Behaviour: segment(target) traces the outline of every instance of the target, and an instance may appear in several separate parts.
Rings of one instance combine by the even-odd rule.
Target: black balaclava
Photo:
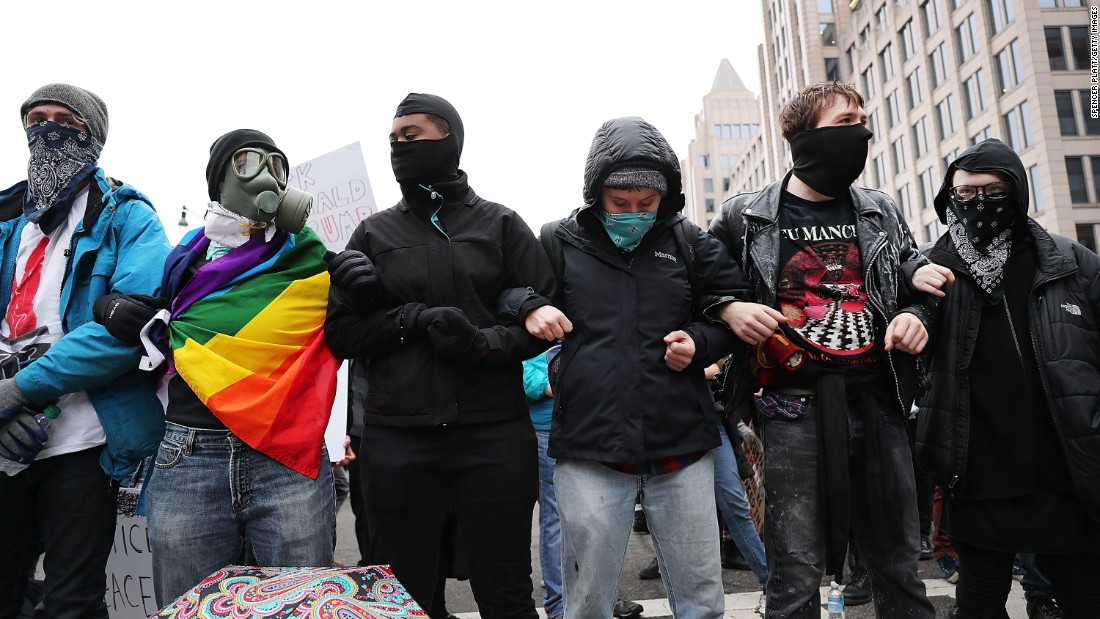
[[[409,142],[391,142],[391,165],[397,181],[403,188],[429,187],[435,184],[454,180],[459,177],[459,162],[463,145],[464,131],[461,119],[454,107],[443,98],[431,94],[411,93],[398,105],[394,118],[416,113],[433,114],[442,118],[450,124],[450,133],[440,140],[416,140]]]
[[[789,139],[793,162],[793,173],[808,186],[821,194],[835,198],[843,194],[864,170],[868,152],[868,142],[874,134],[863,124],[821,127],[801,132]]]
[[[941,221],[947,225],[949,234],[961,259],[989,302],[999,303],[1003,295],[1004,268],[1011,254],[1013,238],[1026,225],[1029,194],[1026,174],[1021,160],[1013,150],[999,140],[988,139],[967,149],[949,166],[942,185],[934,200],[934,206]],[[1007,197],[1000,201],[985,200],[959,201],[951,195],[955,172],[960,169],[970,172],[999,173],[1013,186]]]

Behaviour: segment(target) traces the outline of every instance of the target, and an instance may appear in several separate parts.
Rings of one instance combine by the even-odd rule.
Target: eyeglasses
[[[266,153],[256,148],[242,148],[233,154],[232,159],[234,172],[242,180],[250,180],[256,177],[262,169],[266,166],[279,185],[285,187],[288,177],[286,159],[280,153]]]
[[[1011,183],[1005,182],[994,182],[983,186],[961,185],[952,187],[951,192],[954,197],[961,201],[969,201],[978,198],[994,201],[1001,200],[1007,197],[1011,190]]]

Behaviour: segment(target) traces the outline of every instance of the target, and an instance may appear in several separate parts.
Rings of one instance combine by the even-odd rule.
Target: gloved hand
[[[439,354],[445,358],[456,361],[474,361],[482,357],[488,345],[487,339],[477,327],[470,322],[462,310],[454,307],[435,307],[422,310],[417,319],[417,325],[427,336],[430,342]]]
[[[28,400],[16,383],[13,378],[0,379],[0,426],[7,422],[22,410],[23,405],[27,404]]]
[[[30,464],[44,447],[48,437],[46,429],[36,418],[31,410],[21,407],[14,416],[0,427],[0,457],[22,464]]]
[[[168,298],[139,294],[130,295],[114,292],[102,296],[95,301],[93,307],[93,316],[96,322],[105,326],[109,333],[126,344],[133,345],[140,345],[140,334],[145,325],[161,310],[168,307],[169,302]]]
[[[350,301],[358,305],[368,305],[372,299],[377,281],[374,264],[365,254],[356,250],[346,250],[337,254],[332,252],[326,252],[325,258],[330,276],[330,284],[346,294]]]

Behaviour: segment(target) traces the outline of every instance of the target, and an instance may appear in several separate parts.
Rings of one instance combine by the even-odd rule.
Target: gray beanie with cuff
[[[61,104],[67,107],[84,120],[88,128],[88,133],[102,144],[105,144],[108,131],[108,113],[105,104],[101,98],[93,93],[80,87],[59,83],[53,83],[40,87],[23,103],[20,109],[20,116],[21,120],[25,119],[29,110],[36,105],[49,102]]]
[[[666,196],[668,191],[667,181],[663,173],[657,169],[641,167],[623,167],[611,173],[604,182],[603,186],[609,188],[629,189],[636,188],[649,188],[658,191],[662,197]]]

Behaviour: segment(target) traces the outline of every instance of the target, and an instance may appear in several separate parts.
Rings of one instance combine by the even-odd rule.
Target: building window
[[[1068,67],[1062,35],[1062,31],[1060,27],[1045,27],[1044,32],[1051,71],[1065,71]]]
[[[1013,4],[1013,0],[986,0],[989,15],[990,37],[1002,31],[1014,17]]]
[[[848,74],[855,74],[855,48],[854,44],[849,47],[845,53],[848,68],[847,71]]]
[[[714,135],[715,139],[720,140],[722,139],[722,124],[714,124]]]
[[[1057,4],[1056,5],[1056,0],[1039,0],[1039,4],[1040,8],[1056,8]]]
[[[934,178],[934,170],[930,166],[919,174],[920,189],[922,205],[922,209],[931,208],[934,204],[935,191]]]
[[[1028,172],[1032,206],[1032,211],[1036,214],[1040,214],[1044,211],[1042,199],[1042,193],[1039,181],[1039,172],[1037,164],[1029,168]]]
[[[932,86],[935,88],[943,84],[950,73],[949,64],[951,61],[948,54],[945,43],[940,43],[932,52],[929,57],[930,61],[930,72],[932,79]]]
[[[1100,135],[1100,118],[1094,117],[1091,112],[1091,93],[1087,90],[1078,90],[1082,115],[1084,122],[1085,135]]]
[[[728,193],[730,191],[731,181],[729,177],[727,177],[723,179],[723,191],[724,193]]]
[[[868,113],[867,127],[872,133],[871,142],[873,143],[878,141],[882,136],[879,135],[879,115],[877,110]]]
[[[835,23],[829,22],[823,22],[819,24],[821,42],[823,46],[837,46]]]
[[[977,33],[977,28],[975,15],[971,12],[955,30],[955,38],[960,64],[965,62],[975,55],[980,45]]]
[[[893,127],[900,123],[900,105],[898,99],[898,93],[896,89],[888,95],[887,100],[888,115],[889,127]]]
[[[1014,40],[995,55],[995,63],[997,71],[998,85],[1001,95],[1015,88],[1022,81],[1022,74],[1018,41]]]
[[[1067,173],[1071,199],[1072,203],[1077,204],[1089,202],[1082,157],[1065,157],[1065,162]]]
[[[819,14],[820,13],[832,14],[833,12],[832,0],[818,0],[817,5]]]
[[[705,193],[713,193],[714,189],[713,188],[713,180],[710,178],[706,178],[703,180],[704,190]]]
[[[896,73],[896,69],[894,56],[894,52],[892,44],[888,43],[880,53],[879,56],[882,78],[884,84]]]
[[[894,174],[898,174],[905,170],[907,166],[906,148],[905,141],[905,135],[902,135],[892,143],[893,159],[893,170]]]
[[[1079,224],[1075,227],[1078,242],[1096,254],[1097,251],[1097,246],[1093,224]]]
[[[937,104],[936,109],[937,115],[938,137],[941,141],[945,140],[954,134],[957,129],[956,118],[954,112],[953,94],[948,94],[944,99]]]
[[[914,160],[918,159],[927,153],[929,146],[926,117],[922,117],[912,127],[914,155]]]
[[[907,91],[906,89],[907,97],[908,109],[912,109],[924,99],[923,82],[921,74],[921,67],[917,66],[906,78]]]
[[[930,37],[942,26],[942,21],[938,5],[938,0],[930,0],[921,7],[923,19],[924,29],[926,37]]]
[[[740,140],[744,137],[747,138],[747,135],[743,136],[741,129],[741,124],[732,124],[732,132],[731,136],[733,140]]]
[[[705,210],[707,213],[711,213],[715,212],[715,202],[714,198],[705,198]]]
[[[868,67],[862,74],[862,80],[864,87],[864,95],[865,99],[871,99],[875,97],[877,92],[874,76],[874,72],[873,67]]]
[[[1019,152],[1033,143],[1028,102],[1026,100],[1003,116],[1004,133],[1006,137],[1006,144],[1014,150]]]
[[[966,99],[967,111],[967,119],[972,119],[983,111],[987,106],[987,95],[984,89],[983,70],[979,68],[976,72],[964,81],[964,94]]]
[[[954,160],[957,159],[960,153],[960,149],[957,148],[947,153],[942,157],[943,169],[943,174],[946,176],[947,171]]]
[[[913,208],[910,193],[910,187],[908,183],[904,183],[897,191],[898,203],[901,208],[905,218],[912,219],[914,216]]]
[[[724,154],[720,155],[720,169],[724,174],[729,168],[729,156]]]
[[[1097,201],[1100,202],[1100,155],[1093,155],[1091,158],[1091,167],[1093,182],[1093,186],[1095,194],[1097,197]]]
[[[901,49],[902,61],[903,63],[915,55],[916,51],[915,39],[912,20],[908,20],[903,26],[899,32],[899,44]]]
[[[875,12],[875,18],[876,28],[880,31],[886,31],[890,22],[887,10],[887,5],[884,5]]]
[[[988,126],[983,129],[971,137],[970,142],[971,145],[974,145],[993,137],[990,126]]]
[[[881,190],[885,187],[887,177],[887,173],[885,159],[885,154],[879,154],[873,158],[874,182],[874,187]]]
[[[703,154],[698,156],[698,164],[701,168],[705,169],[709,169],[709,154]]]
[[[837,58],[824,58],[825,74],[826,81],[840,81],[839,62]]]
[[[1068,29],[1073,59],[1073,69],[1083,71],[1089,69],[1090,60],[1088,27],[1079,27],[1071,26]]]
[[[1078,134],[1078,130],[1073,102],[1073,91],[1055,91],[1054,94],[1061,135],[1066,136],[1074,136]]]
[[[722,124],[722,139],[727,141],[732,139],[732,129],[730,124]]]
[[[925,242],[932,242],[938,240],[941,234],[940,229],[940,225],[938,220],[934,220],[933,222],[925,225],[925,236],[926,234]]]

